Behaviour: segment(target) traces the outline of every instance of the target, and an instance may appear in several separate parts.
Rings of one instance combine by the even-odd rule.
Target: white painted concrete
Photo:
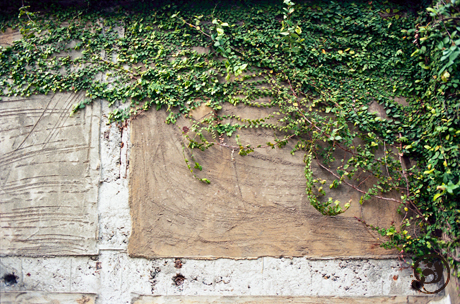
[[[101,250],[98,257],[23,258],[13,257],[2,258],[2,267],[18,276],[18,284],[7,286],[2,282],[1,291],[18,291],[31,290],[36,291],[94,293],[98,294],[97,303],[130,303],[133,296],[140,295],[256,295],[322,296],[376,296],[399,295],[417,295],[410,288],[411,270],[399,270],[399,262],[391,260],[308,260],[304,258],[262,258],[255,260],[182,260],[182,268],[175,268],[175,259],[159,259],[153,260],[129,258],[125,251]],[[186,279],[178,286],[173,279],[179,274],[183,275]]]

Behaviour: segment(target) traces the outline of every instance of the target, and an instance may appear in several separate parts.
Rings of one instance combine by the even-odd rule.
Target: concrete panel
[[[99,156],[100,104],[96,103],[72,117],[68,117],[71,106],[84,98],[84,94],[59,93],[45,96],[35,96],[27,99],[15,98],[4,98],[0,103],[0,206],[1,219],[0,255],[46,256],[65,255],[86,255],[97,254],[96,244],[97,232],[97,201],[99,178]]]
[[[315,297],[303,297],[273,296],[269,297],[265,296],[240,296],[242,297],[230,296],[227,297],[223,296],[142,296],[134,300],[133,304],[211,304],[223,303],[242,304],[279,304],[283,303],[302,304],[364,304],[372,303],[389,304],[404,304],[413,303],[426,304],[430,302],[430,298],[426,297],[395,296],[389,297]]]
[[[230,150],[215,146],[205,152],[195,151],[196,160],[204,167],[202,172],[197,171],[200,178],[206,177],[212,181],[209,186],[194,179],[185,165],[182,147],[182,136],[180,128],[191,125],[187,120],[179,120],[176,126],[164,124],[166,114],[162,111],[151,111],[133,121],[131,127],[130,188],[130,203],[133,227],[128,249],[131,256],[143,257],[242,258],[254,258],[262,256],[350,257],[380,257],[393,253],[379,247],[379,240],[353,217],[366,215],[365,219],[370,223],[388,224],[395,219],[395,206],[376,203],[359,206],[359,195],[349,187],[340,186],[336,195],[344,203],[351,199],[353,203],[349,211],[342,216],[324,217],[311,206],[305,194],[305,185],[303,155],[299,153],[293,156],[289,153],[292,145],[280,150],[265,149],[257,151],[245,157],[237,156],[237,150],[233,161]],[[242,133],[242,143],[264,144],[274,138],[270,131],[256,129]],[[314,165],[313,176],[331,179],[327,172]],[[377,213],[366,212],[365,208],[375,208]],[[247,114],[255,117],[258,113],[252,112]]]
[[[9,292],[7,293],[0,293],[0,303],[3,304],[94,304],[96,297],[94,294],[67,293],[52,293],[30,292]]]
[[[296,297],[359,297],[425,296],[436,301],[444,292],[433,295],[424,295],[411,288],[413,271],[400,261],[388,259],[348,259],[344,260],[336,259],[311,260],[303,258],[274,258],[266,257],[252,260],[242,259],[237,260],[233,259],[197,260],[193,259],[153,259],[131,258],[123,251],[101,250],[98,257],[81,256],[77,257],[64,256],[51,258],[4,257],[0,261],[0,292],[38,291],[50,293],[98,293],[98,304],[131,303],[132,295],[195,296],[273,296]],[[451,302],[440,302],[436,304],[447,304]]]

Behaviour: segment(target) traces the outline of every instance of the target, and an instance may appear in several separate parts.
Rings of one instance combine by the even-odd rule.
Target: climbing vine
[[[304,153],[306,192],[311,204],[324,215],[335,216],[347,211],[351,203],[325,199],[326,193],[338,187],[351,187],[361,195],[359,203],[374,198],[397,205],[402,221],[390,227],[375,227],[358,219],[387,238],[382,246],[418,256],[432,252],[443,255],[450,263],[454,273],[459,273],[460,207],[458,201],[460,191],[459,126],[460,1],[435,1],[428,6],[403,5],[387,1],[313,1],[298,3],[286,0],[269,2],[257,1],[228,2],[138,3],[129,7],[114,6],[106,10],[92,10],[90,5],[77,9],[51,9],[45,12],[33,12],[28,6],[19,9],[19,18],[1,17],[0,29],[19,28],[23,38],[6,47],[0,47],[0,87],[6,96],[27,96],[62,91],[86,91],[86,99],[73,107],[72,114],[100,98],[117,107],[108,116],[110,122],[124,121],[152,108],[169,112],[166,123],[174,124],[180,116],[188,117],[190,124],[183,128],[185,161],[193,176],[207,184],[213,181],[196,176],[194,171],[203,169],[193,156],[193,149],[205,150],[215,146],[225,147],[244,157],[257,149],[282,148],[289,142],[295,143],[291,153]],[[272,142],[242,144],[238,134],[239,129],[272,129],[274,136]],[[263,108],[268,114],[260,119],[250,119],[237,114],[227,115],[222,108],[226,105]],[[210,115],[196,121],[189,113],[203,105],[209,107]],[[314,177],[310,167],[314,164],[330,174],[332,182]],[[236,137],[236,144],[230,144],[230,137]]]

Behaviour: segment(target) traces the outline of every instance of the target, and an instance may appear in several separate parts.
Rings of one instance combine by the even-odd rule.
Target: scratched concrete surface
[[[96,246],[97,228],[97,203],[99,176],[99,143],[100,105],[96,103],[80,112],[74,117],[69,117],[69,108],[84,97],[84,92],[78,94],[64,93],[51,94],[46,96],[35,96],[28,98],[4,97],[0,104],[0,214],[1,235],[0,242],[0,255],[46,256],[65,255],[86,255],[97,254]]]

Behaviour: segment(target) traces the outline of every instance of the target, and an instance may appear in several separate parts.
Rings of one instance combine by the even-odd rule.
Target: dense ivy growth
[[[86,106],[96,99],[105,99],[112,105],[119,101],[130,105],[114,109],[109,118],[111,122],[127,120],[140,112],[153,108],[170,112],[166,123],[175,123],[177,118],[206,103],[215,113],[200,121],[190,119],[191,125],[182,129],[189,149],[206,149],[216,145],[228,148],[244,156],[258,148],[282,148],[289,140],[296,143],[292,153],[305,153],[306,191],[312,205],[322,214],[334,216],[344,212],[350,205],[322,198],[328,191],[341,185],[353,188],[362,195],[360,203],[372,197],[392,202],[400,207],[402,221],[391,227],[372,227],[388,238],[382,246],[417,255],[435,252],[444,255],[456,271],[459,265],[460,209],[458,198],[460,190],[459,130],[460,49],[459,4],[452,0],[447,5],[440,2],[414,12],[413,7],[386,1],[313,1],[297,4],[287,0],[280,2],[248,2],[149,5],[141,4],[129,9],[118,7],[108,10],[70,10],[32,13],[21,7],[19,19],[4,18],[0,26],[4,31],[8,26],[19,27],[24,39],[0,50],[0,85],[6,95],[27,96],[58,91],[86,91],[87,99],[74,107],[73,112]],[[275,135],[273,142],[230,145],[225,138],[235,136],[240,128],[271,128]],[[271,109],[267,117],[253,120],[220,112],[224,103]],[[330,184],[313,177],[310,167],[313,160],[336,179]],[[378,115],[369,110],[371,104],[382,106],[386,112]],[[191,171],[203,169],[195,162],[185,159]],[[373,181],[373,186],[365,189],[362,185],[363,175]],[[209,48],[210,52],[198,53],[196,47]],[[205,178],[198,178],[207,183],[212,182]],[[70,51],[82,53],[70,56]],[[404,97],[407,103],[396,101]]]

